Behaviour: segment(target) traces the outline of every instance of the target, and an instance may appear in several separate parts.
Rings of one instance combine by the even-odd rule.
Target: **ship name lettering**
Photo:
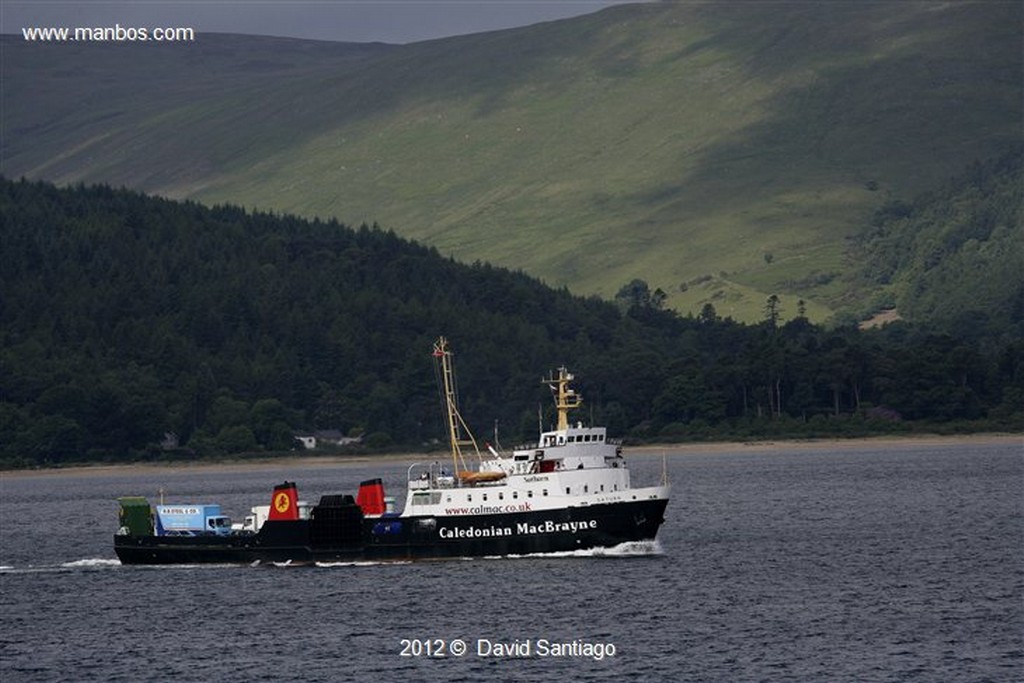
[[[592,520],[557,522],[549,520],[542,523],[534,524],[523,522],[518,523],[516,530],[518,534],[538,534],[560,532],[576,533],[579,531],[597,528],[597,520]]]
[[[479,527],[472,526],[463,528],[455,528],[441,527],[438,532],[440,537],[446,539],[475,538],[484,538],[506,536],[512,535],[512,529],[509,527],[497,527],[493,526],[485,527]]]

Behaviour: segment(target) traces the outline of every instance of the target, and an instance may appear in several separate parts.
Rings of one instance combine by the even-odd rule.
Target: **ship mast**
[[[463,447],[472,447],[474,453],[480,458],[478,446],[472,434],[458,410],[457,395],[454,373],[453,355],[448,345],[447,339],[442,336],[434,343],[433,352],[439,374],[439,387],[443,394],[449,441],[453,462],[454,471],[458,473],[467,469],[463,454]]]
[[[575,377],[563,366],[558,369],[558,378],[552,376],[546,379],[542,379],[542,383],[547,384],[554,394],[556,407],[558,414],[557,431],[564,431],[568,429],[568,412],[581,406],[584,400],[568,385]]]

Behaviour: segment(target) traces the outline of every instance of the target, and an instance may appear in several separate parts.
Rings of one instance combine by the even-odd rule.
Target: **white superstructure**
[[[449,350],[443,337],[435,346],[434,355],[438,358],[446,397],[453,468],[449,469],[438,463],[413,465],[409,470],[409,483],[406,503],[402,516],[446,516],[517,513],[640,500],[668,498],[670,488],[664,478],[661,485],[637,489],[631,488],[630,473],[622,454],[620,442],[608,439],[605,428],[569,424],[568,413],[582,404],[582,399],[570,386],[573,376],[562,366],[557,375],[543,380],[552,389],[559,421],[554,430],[542,432],[536,444],[516,447],[509,456],[488,446],[482,455],[458,412]],[[476,468],[467,467],[463,450],[471,447],[480,460]]]

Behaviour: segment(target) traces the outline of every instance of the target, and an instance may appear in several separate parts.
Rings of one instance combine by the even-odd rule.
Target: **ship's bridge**
[[[542,433],[537,447],[543,448],[579,444],[601,444],[606,442],[606,429],[602,427],[584,427],[580,422],[576,425],[564,430],[559,430]]]
[[[586,427],[579,423],[573,426],[541,433],[536,445],[520,446],[514,449],[511,460],[491,461],[494,469],[502,469],[508,474],[525,474],[584,469],[613,468],[625,468],[625,463],[621,456],[621,447],[618,441],[608,440],[604,427]]]

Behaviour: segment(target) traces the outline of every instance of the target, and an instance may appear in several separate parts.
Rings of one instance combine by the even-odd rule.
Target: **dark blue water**
[[[267,498],[272,484],[294,478],[309,501],[329,492],[353,492],[361,479],[382,474],[392,491],[405,479],[406,462],[309,467],[265,466],[225,474],[201,470],[0,476],[0,681],[274,681],[290,680],[551,681],[1024,681],[1024,448],[1019,440],[994,444],[846,448],[833,452],[812,449],[669,455],[668,466],[674,489],[657,555],[544,557],[322,567],[120,567],[111,548],[118,494],[188,496],[220,502],[236,517]],[[539,640],[603,644],[605,656],[538,656]],[[479,640],[531,645],[531,657],[486,657],[476,654]],[[661,473],[661,457],[634,456],[634,483],[654,482]],[[443,641],[446,657],[401,657],[403,639],[436,649]],[[466,642],[466,655],[450,656],[453,641]]]

